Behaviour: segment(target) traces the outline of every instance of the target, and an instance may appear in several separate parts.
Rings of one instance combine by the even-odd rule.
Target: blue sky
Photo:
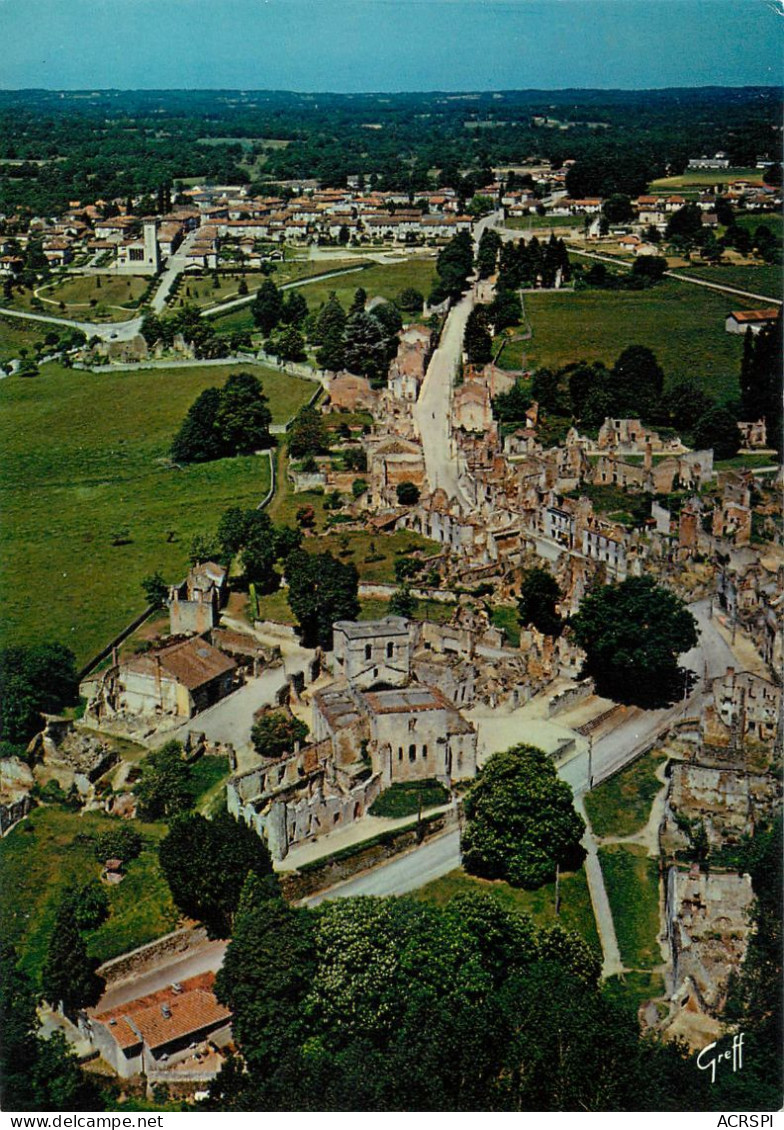
[[[775,84],[782,82],[783,4],[774,0],[0,0],[0,88],[244,88],[319,91],[479,90],[483,89],[591,87],[649,88],[670,86]]]

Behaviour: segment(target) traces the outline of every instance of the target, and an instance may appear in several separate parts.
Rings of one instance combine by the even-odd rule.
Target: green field
[[[79,814],[55,806],[38,807],[0,843],[0,936],[17,947],[23,968],[36,979],[40,973],[58,905],[66,886],[99,877],[101,867],[94,856],[93,839],[99,834],[118,825],[115,819],[94,813]],[[101,927],[85,934],[89,953],[103,961],[146,943],[174,929],[180,919],[158,864],[157,845],[167,830],[166,824],[131,822],[142,835],[146,844],[139,858],[128,863],[126,877],[118,886],[107,888],[111,905],[111,915]]]
[[[530,231],[539,234],[543,231],[547,234],[550,230],[583,228],[584,220],[583,215],[565,216],[541,216],[534,214],[523,217],[509,217],[504,220],[503,226],[508,229],[526,232]]]
[[[759,213],[749,212],[736,216],[736,225],[744,227],[753,234],[759,226],[767,226],[776,237],[781,238],[784,234],[784,216],[779,212],[771,212]]]
[[[492,622],[494,626],[503,630],[506,636],[508,645],[512,647],[519,647],[520,641],[520,623],[516,605],[500,605],[493,608],[492,613]]]
[[[449,792],[435,778],[421,781],[401,782],[393,785],[381,793],[373,803],[369,811],[371,815],[395,819],[417,814],[421,810],[444,805],[449,802]]]
[[[595,788],[585,796],[584,802],[593,832],[599,836],[628,836],[641,830],[648,820],[653,799],[663,787],[655,772],[666,756],[658,751],[652,751]]]
[[[584,870],[562,875],[560,886],[561,908],[557,919],[555,913],[555,883],[548,884],[534,891],[528,891],[513,887],[500,880],[490,881],[470,876],[461,867],[411,893],[414,897],[443,906],[459,893],[490,893],[506,909],[529,914],[536,924],[547,928],[557,921],[565,928],[576,932],[600,954],[601,948]]]
[[[0,364],[19,357],[22,349],[27,350],[28,355],[33,356],[36,343],[43,343],[45,336],[50,330],[58,333],[62,331],[68,333],[72,332],[67,327],[49,326],[41,322],[34,322],[23,319],[0,317]]]
[[[753,308],[753,300],[735,298],[675,280],[667,280],[646,291],[617,291],[587,290],[526,294],[525,301],[526,313],[534,331],[531,340],[515,342],[504,349],[499,364],[508,369],[547,367],[557,368],[577,360],[601,360],[611,365],[625,348],[636,343],[653,349],[669,383],[692,377],[719,398],[737,395],[743,344],[740,335],[727,334],[723,324],[730,309]]]
[[[764,264],[753,264],[747,265],[731,264],[711,266],[690,265],[678,269],[682,274],[696,277],[718,285],[731,287],[780,300],[784,291],[784,284],[781,267]],[[732,295],[726,295],[726,300],[731,306],[734,300]],[[741,302],[741,308],[749,304],[745,302]]]
[[[694,188],[701,186],[711,187],[717,184],[727,185],[736,180],[746,180],[755,185],[762,185],[762,171],[750,168],[730,168],[721,170],[701,170],[697,169],[686,171],[682,175],[662,178],[652,181],[650,185],[650,193],[665,193],[689,187]]]
[[[252,456],[175,469],[166,458],[170,443],[190,404],[205,387],[220,384],[238,365],[140,371],[99,375],[48,365],[35,379],[8,378],[0,383],[2,462],[0,490],[5,542],[0,569],[4,597],[0,619],[0,637],[6,645],[58,638],[73,649],[79,662],[85,662],[145,606],[140,580],[158,568],[169,582],[178,580],[185,571],[190,540],[195,533],[214,530],[222,510],[232,505],[255,506],[270,486],[268,457]],[[258,367],[275,419],[285,420],[312,394],[313,384]],[[112,535],[127,528],[130,544],[112,545]]]
[[[640,844],[601,846],[599,853],[605,885],[610,904],[622,961],[631,969],[649,969],[660,964],[662,959],[657,938],[660,930],[657,860],[648,857],[646,849]]]
[[[33,307],[32,303],[36,296],[33,291],[14,292],[13,307],[26,310],[34,309],[39,313],[69,319],[99,322],[125,321],[138,315],[136,302],[148,285],[149,279],[136,276],[100,275],[66,275],[40,288],[37,295],[41,305]]]
[[[363,270],[328,279],[316,279],[301,288],[310,310],[315,311],[325,302],[332,291],[336,293],[344,308],[348,309],[358,288],[364,288],[369,299],[379,296],[393,301],[405,287],[413,287],[418,290],[427,298],[435,275],[435,259],[421,259],[386,265],[377,264]],[[254,325],[249,309],[243,308],[215,318],[215,326],[220,332],[253,329]],[[347,265],[344,261],[303,263],[302,267],[316,267],[321,273]],[[282,268],[273,277],[277,284],[287,281],[285,268],[293,268],[299,265],[295,262],[278,265]],[[356,260],[359,265],[364,260]]]

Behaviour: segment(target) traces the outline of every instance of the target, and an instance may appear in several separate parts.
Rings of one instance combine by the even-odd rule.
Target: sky
[[[373,91],[454,91],[581,87],[642,89],[678,86],[781,84],[784,51],[784,0],[0,0],[0,89],[213,88],[354,92]]]

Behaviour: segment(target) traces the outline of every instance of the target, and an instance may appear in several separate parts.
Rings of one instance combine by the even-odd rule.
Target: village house
[[[731,972],[739,967],[744,957],[752,928],[750,914],[754,896],[749,875],[704,873],[696,863],[687,872],[671,866],[667,879],[666,894],[666,924],[672,964],[673,996],[678,998],[682,1008],[692,1006],[696,1011],[718,1014],[724,1004]]]
[[[172,1082],[176,1081],[177,1068],[187,1066],[189,1078],[211,1079],[218,1071],[223,1057],[214,1053],[231,1042],[231,1011],[217,1000],[214,993],[215,973],[203,973],[98,1014],[90,1010],[80,1021],[80,1029],[98,1051],[105,1062],[123,1079],[143,1074],[170,1072]]]
[[[781,315],[781,307],[771,307],[755,310],[733,311],[728,316],[725,323],[726,332],[738,334],[745,334],[748,329],[756,336],[764,328],[775,323]]]
[[[750,750],[756,747],[763,747],[780,752],[782,743],[781,688],[774,683],[748,672],[740,672],[728,667],[726,674],[713,680],[711,686],[712,702],[704,708],[701,727],[702,744],[716,754],[736,757],[743,749]]]
[[[93,686],[93,694],[88,703],[86,716],[99,723],[134,717],[159,723],[165,720],[175,724],[189,718],[223,698],[234,689],[237,664],[201,637],[197,636],[164,645],[110,666]]]

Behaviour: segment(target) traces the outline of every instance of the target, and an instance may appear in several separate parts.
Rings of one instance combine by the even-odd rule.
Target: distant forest
[[[759,155],[780,153],[781,90],[769,87],[617,91],[519,91],[473,94],[378,94],[356,95],[221,91],[0,91],[0,212],[56,213],[78,198],[83,205],[96,199],[134,196],[188,178],[263,186],[290,179],[311,177],[328,186],[343,187],[348,176],[362,175],[368,187],[413,193],[441,184],[466,189],[488,183],[492,166],[575,160],[582,175],[572,179],[588,194],[639,193],[653,177],[682,171],[689,157],[724,150],[735,167],[753,166]]]

